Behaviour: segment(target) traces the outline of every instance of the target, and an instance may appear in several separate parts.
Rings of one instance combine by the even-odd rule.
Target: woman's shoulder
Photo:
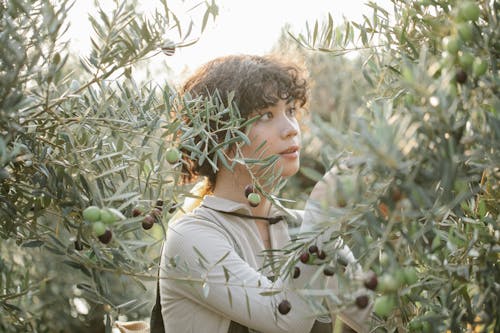
[[[186,228],[192,225],[204,225],[210,222],[209,221],[206,217],[199,215],[201,214],[196,214],[192,212],[188,212],[190,213],[185,213],[170,220],[168,223],[169,229],[170,227],[181,228]]]
[[[204,213],[197,208],[195,211],[183,214],[170,221],[168,224],[168,231],[174,231],[169,233],[172,235],[178,234],[187,235],[194,233],[198,234],[201,232],[205,232],[209,231],[220,232],[221,229],[220,224],[216,216],[212,216]]]
[[[172,256],[182,253],[182,257],[187,260],[197,260],[199,253],[203,253],[206,259],[215,261],[228,251],[234,248],[234,240],[229,231],[218,223],[213,217],[207,216],[201,216],[200,214],[188,213],[178,217],[175,221],[171,221],[168,226],[165,244],[165,255]]]

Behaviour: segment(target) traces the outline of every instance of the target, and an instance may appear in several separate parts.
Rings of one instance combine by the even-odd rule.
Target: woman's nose
[[[284,121],[282,133],[282,137],[286,139],[286,138],[293,137],[297,135],[298,135],[299,131],[298,125],[295,119],[291,119],[287,117],[284,117]]]

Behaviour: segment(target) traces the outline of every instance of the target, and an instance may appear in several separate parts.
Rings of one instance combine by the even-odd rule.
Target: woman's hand
[[[336,186],[336,177],[337,169],[338,168],[334,167],[327,172],[320,181],[317,182],[314,187],[309,198],[311,200],[320,202],[329,201],[334,201],[329,199],[334,198]]]
[[[335,217],[336,213],[331,209],[335,210],[336,184],[336,176],[337,170],[335,166],[325,174],[321,180],[316,183],[306,204],[304,210],[304,218],[301,229],[303,232],[307,232],[319,229],[323,226],[324,228],[323,222],[331,221],[331,219]]]
[[[347,170],[340,172],[336,167],[332,167],[314,187],[310,196],[310,201],[318,202],[323,208],[343,208],[360,200],[363,192],[362,187],[362,179],[356,174]]]

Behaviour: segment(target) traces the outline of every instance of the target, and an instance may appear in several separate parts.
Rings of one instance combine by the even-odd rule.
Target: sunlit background
[[[210,19],[204,32],[200,35],[202,16],[206,5],[198,0],[183,0],[168,1],[168,6],[181,20],[184,29],[186,30],[190,16],[195,23],[191,39],[199,38],[198,42],[190,47],[177,49],[174,55],[167,59],[167,64],[171,69],[171,80],[175,82],[203,63],[219,56],[231,54],[264,54],[269,52],[278,39],[284,26],[288,24],[291,32],[296,34],[305,31],[305,23],[325,19],[330,12],[335,21],[341,22],[344,16],[351,20],[360,20],[362,15],[370,12],[365,0],[219,0],[215,1],[219,9],[219,14],[215,21]],[[86,0],[76,0],[74,5],[69,14],[72,23],[67,35],[71,38],[71,47],[82,56],[87,55],[90,49],[90,35],[92,31],[88,17],[89,13],[97,13],[92,1]],[[145,1],[140,5],[140,10],[147,12],[155,9],[156,1]],[[113,2],[109,1],[98,4],[106,11],[110,11],[114,6]],[[390,0],[380,0],[375,2],[389,9]],[[179,38],[176,30],[172,30],[169,37],[175,41]],[[201,5],[192,10],[197,3]]]

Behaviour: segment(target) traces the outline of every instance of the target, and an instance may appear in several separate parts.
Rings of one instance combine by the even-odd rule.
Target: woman
[[[279,180],[294,175],[299,169],[299,157],[301,145],[300,128],[296,112],[307,104],[308,84],[304,71],[298,66],[271,56],[262,57],[241,55],[218,58],[201,67],[186,83],[182,89],[183,95],[200,100],[219,98],[218,103],[225,103],[229,100],[243,120],[254,119],[244,129],[250,142],[229,145],[224,152],[227,159],[244,158],[251,160],[274,158],[274,163],[266,168],[236,162],[232,169],[218,159],[216,167],[206,159],[201,161],[190,159],[191,151],[183,150],[183,173],[185,182],[199,181],[196,191],[201,200],[197,202],[182,215],[170,222],[160,267],[160,297],[165,333],[194,332],[309,332],[321,326],[309,300],[299,295],[297,290],[307,285],[335,288],[335,283],[323,276],[311,284],[310,279],[318,267],[307,262],[295,264],[296,258],[289,258],[295,267],[292,274],[276,271],[272,253],[286,247],[290,242],[286,220],[302,221],[302,229],[307,232],[315,228],[315,220],[322,219],[313,209],[315,205],[307,204],[305,213],[285,209],[269,196],[265,196],[262,191],[272,194]],[[344,308],[340,318],[356,331],[365,331],[370,306],[363,310]],[[328,191],[327,182],[319,182],[310,197],[317,200]],[[208,128],[215,133],[215,143],[223,143],[227,132]],[[322,235],[322,240],[328,240],[332,230]],[[208,157],[213,162],[216,154],[215,150]],[[194,123],[189,119],[185,119],[187,127]],[[200,137],[193,140],[196,144],[204,139]],[[347,258],[354,260],[347,248]],[[320,256],[317,251],[310,256]],[[212,120],[209,126],[217,126]]]

